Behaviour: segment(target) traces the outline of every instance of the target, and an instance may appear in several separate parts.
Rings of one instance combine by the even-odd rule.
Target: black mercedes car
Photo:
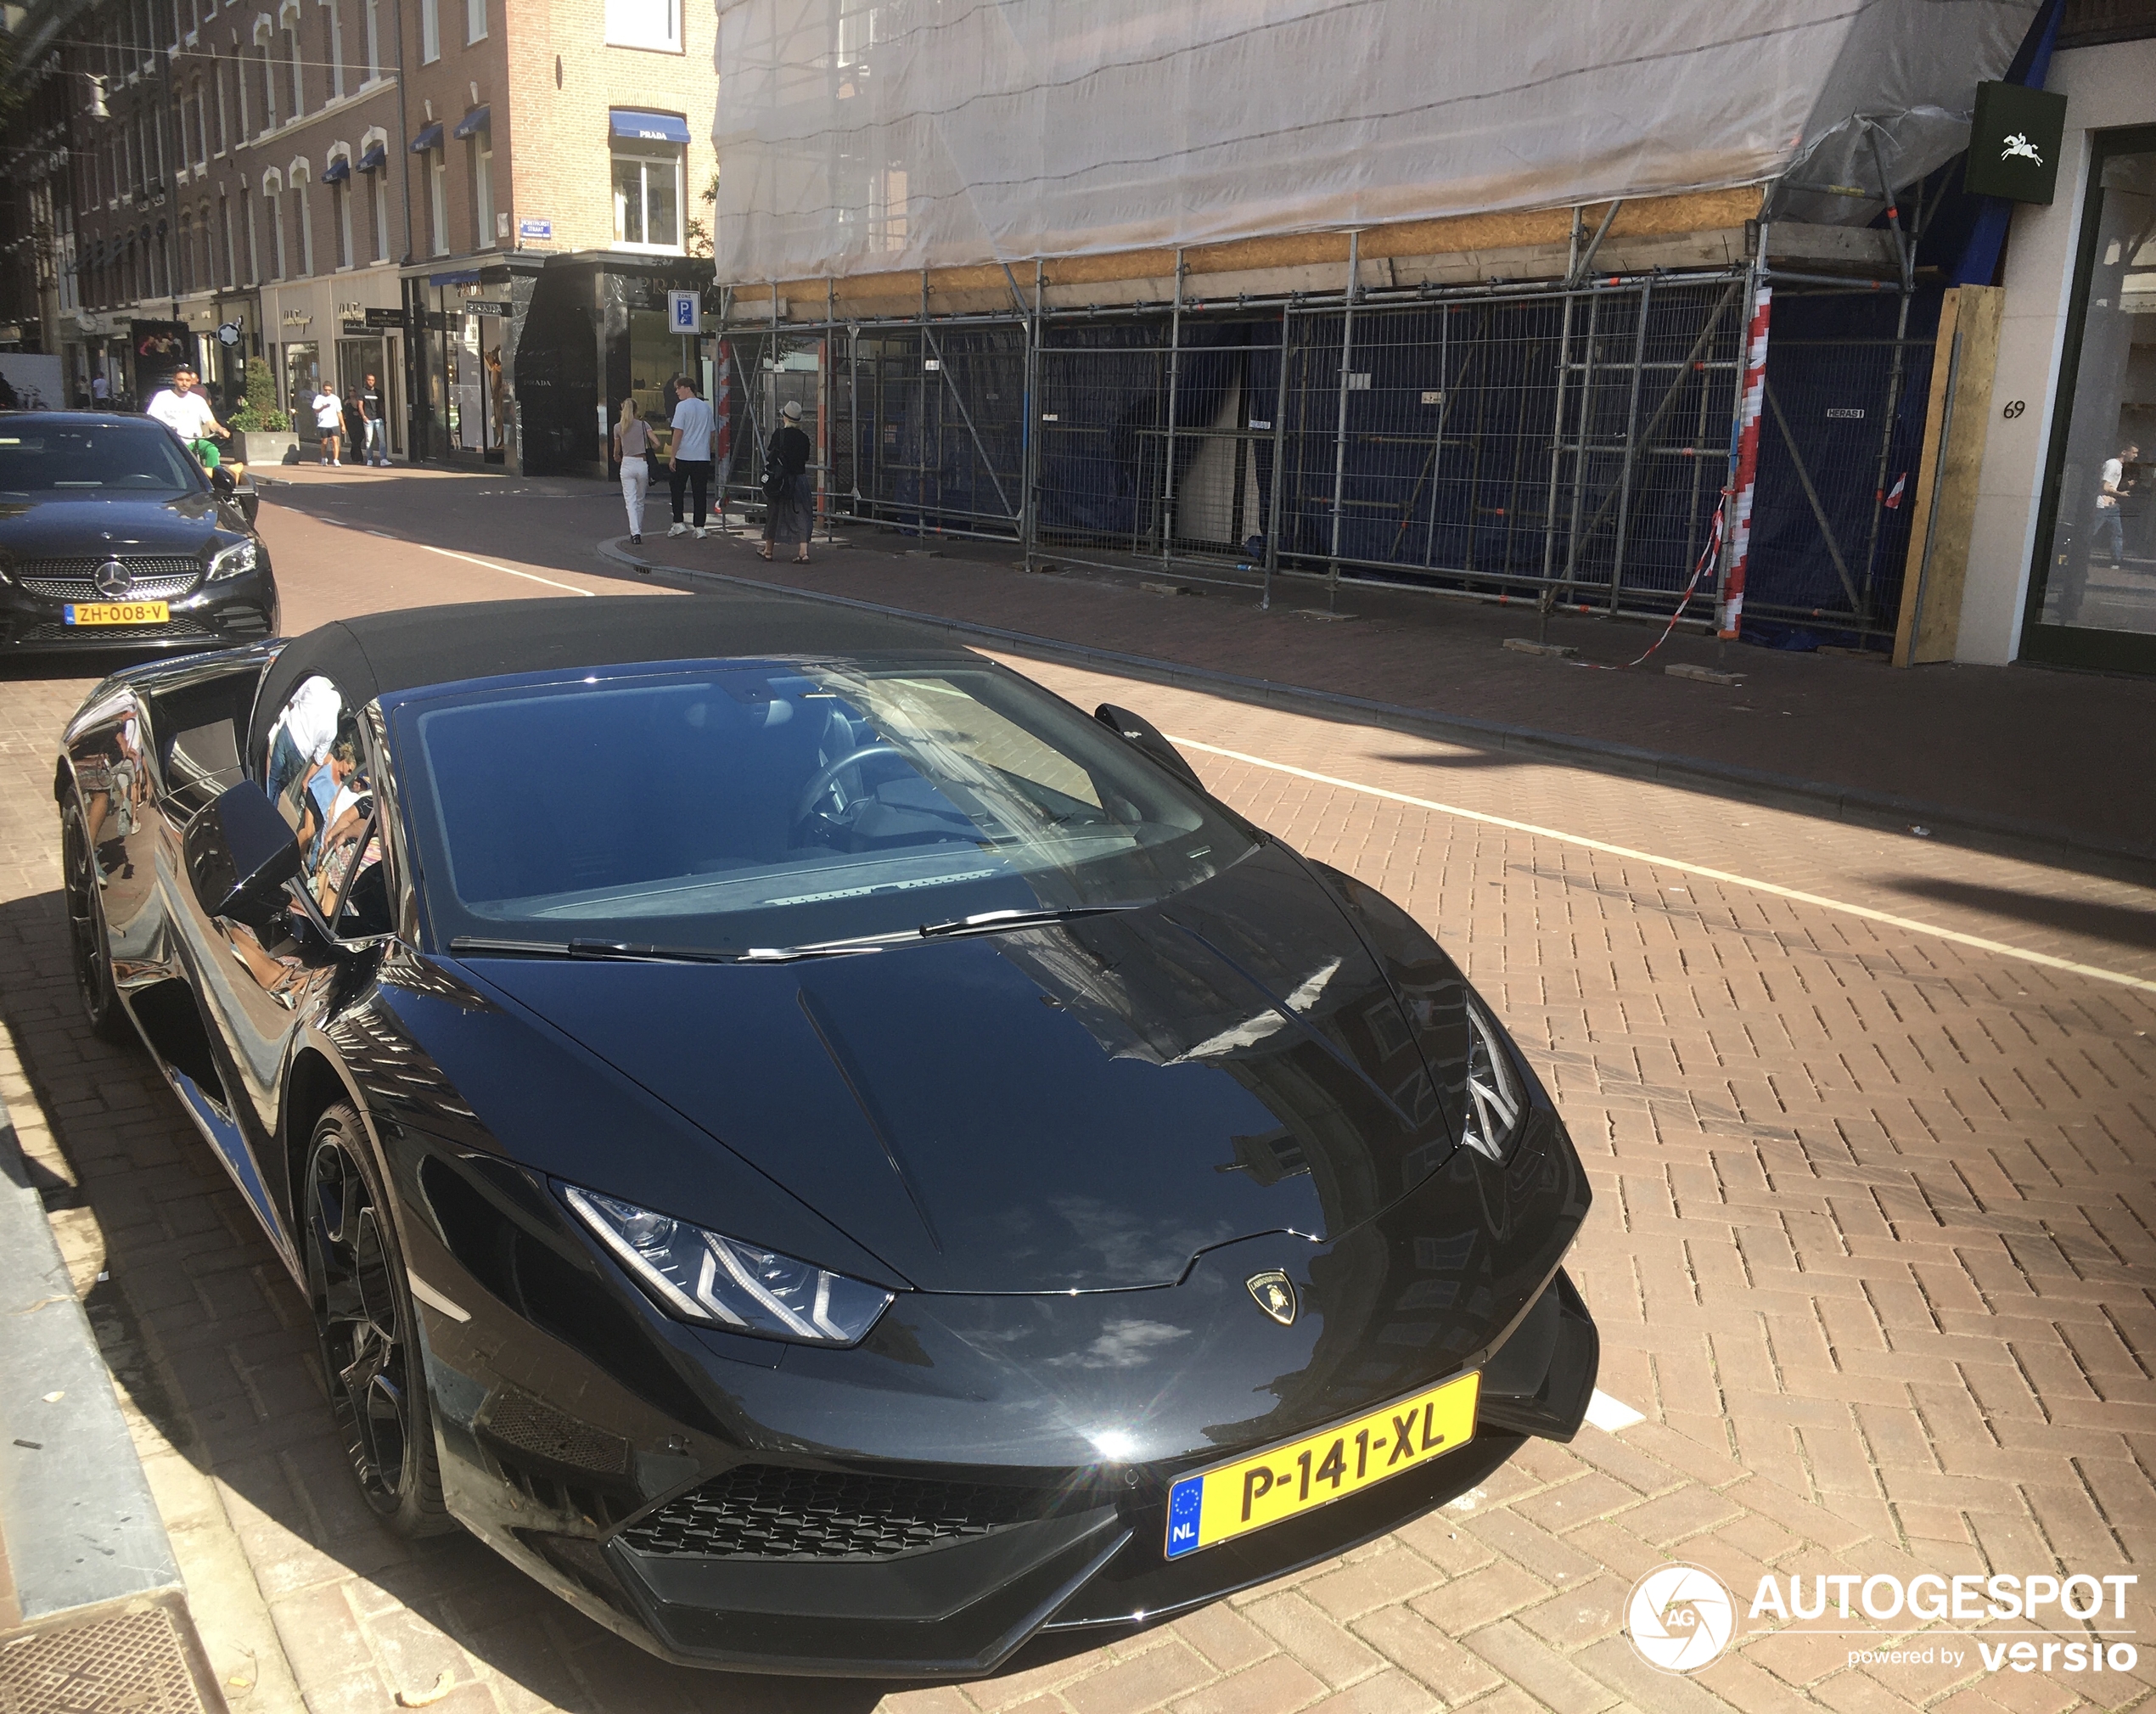
[[[1127,710],[1083,712],[936,632],[806,602],[629,598],[493,604],[354,618],[294,639],[135,668],[101,684],[68,727],[56,774],[74,958],[91,1025],[140,1036],[246,1197],[308,1302],[355,1479],[383,1520],[411,1533],[460,1523],[591,1616],[671,1660],[738,1669],[900,1678],[989,1672],[1037,1632],[1117,1634],[1343,1551],[1473,1488],[1530,1436],[1570,1438],[1589,1403],[1598,1337],[1561,1263],[1590,1203],[1582,1166],[1530,1065],[1435,941],[1381,895],[1293,851],[1211,797],[1164,736]]]
[[[63,649],[195,650],[271,638],[278,627],[278,600],[267,551],[253,525],[255,496],[250,480],[213,484],[177,436],[160,423],[138,416],[70,412],[0,413],[0,653]]]

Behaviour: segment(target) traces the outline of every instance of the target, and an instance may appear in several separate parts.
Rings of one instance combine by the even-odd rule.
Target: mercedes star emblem
[[[126,565],[116,558],[102,564],[95,572],[93,581],[98,592],[109,598],[118,598],[126,595],[132,587],[132,577]]]
[[[1284,1273],[1276,1269],[1262,1272],[1249,1278],[1246,1282],[1247,1288],[1260,1309],[1282,1326],[1292,1325],[1298,1317],[1300,1307],[1294,1284]]]

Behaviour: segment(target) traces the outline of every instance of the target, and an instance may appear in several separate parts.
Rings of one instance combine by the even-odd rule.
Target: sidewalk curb
[[[594,544],[599,558],[640,572],[660,573],[828,604],[908,621],[963,636],[980,637],[1074,664],[1109,666],[1150,682],[1199,691],[1228,687],[1257,704],[1324,718],[1350,718],[1391,730],[1727,796],[1906,835],[1917,826],[1940,841],[2042,862],[2063,863],[2147,885],[2156,884],[2156,849],[2080,840],[2047,825],[1743,767],[1677,756],[1631,745],[1434,711],[1166,660],[721,572],[639,559],[608,539]]]
[[[61,1616],[144,1597],[184,1594],[173,1550],[114,1392],[108,1368],[59,1250],[4,1103],[0,1103],[0,1519],[23,1625],[42,1625]]]

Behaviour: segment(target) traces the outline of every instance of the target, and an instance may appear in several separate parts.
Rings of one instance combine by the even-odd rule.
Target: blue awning
[[[613,137],[687,145],[691,139],[686,119],[677,115],[613,108],[610,111],[610,131]]]
[[[341,156],[330,162],[323,175],[322,182],[326,184],[341,182],[349,178],[352,170],[349,158]]]
[[[424,154],[441,146],[444,129],[442,123],[437,122],[430,126],[413,139],[409,146],[410,152]]]
[[[362,172],[370,172],[382,170],[386,165],[386,149],[385,144],[377,143],[365,152],[357,164],[357,170]]]
[[[477,131],[490,130],[490,108],[485,104],[470,110],[457,126],[452,134],[455,139],[465,139]]]

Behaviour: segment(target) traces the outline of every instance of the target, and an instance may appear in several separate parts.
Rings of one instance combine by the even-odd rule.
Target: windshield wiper
[[[1101,905],[1036,910],[1005,909],[979,913],[945,922],[922,924],[917,931],[922,937],[944,937],[971,933],[987,933],[1051,925],[1081,918],[1120,912],[1137,908],[1131,905]]]
[[[877,946],[838,945],[792,948],[752,947],[740,953],[583,939],[559,941],[541,941],[458,936],[447,943],[450,953],[623,961],[732,964],[739,963],[778,963],[880,950]]]

